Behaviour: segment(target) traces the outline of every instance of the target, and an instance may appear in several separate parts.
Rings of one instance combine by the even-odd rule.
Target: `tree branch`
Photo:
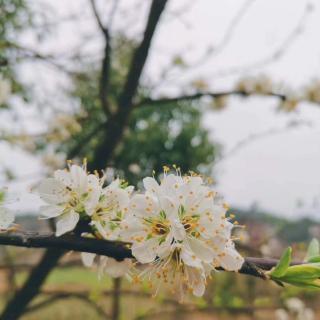
[[[132,109],[133,99],[136,94],[142,72],[147,59],[152,39],[162,13],[168,0],[153,0],[150,10],[145,30],[143,39],[135,51],[133,55],[126,80],[122,91],[117,102],[118,108],[115,114],[111,115],[106,124],[104,137],[94,153],[95,169],[105,169],[107,161],[111,161],[115,149],[122,137]]]
[[[0,244],[5,245],[9,245],[18,247],[35,248],[46,248],[72,251],[93,253],[114,258],[120,261],[126,258],[133,258],[131,251],[129,247],[129,243],[116,242],[98,239],[86,238],[74,235],[65,235],[60,237],[56,237],[52,234],[24,233],[2,233],[0,236]],[[268,279],[263,271],[264,270],[269,270],[278,264],[278,259],[257,258],[253,257],[247,257],[242,267],[239,271],[239,273],[253,276],[264,279]],[[218,268],[218,270],[224,271],[224,268]],[[300,262],[296,262],[292,264],[300,264]]]
[[[286,95],[280,93],[272,92],[261,93],[253,91],[254,92],[250,92],[238,90],[228,90],[230,91],[212,92],[200,92],[189,95],[184,95],[176,97],[169,97],[161,98],[157,99],[147,98],[134,105],[134,107],[157,105],[172,103],[175,103],[181,101],[190,101],[199,99],[205,97],[217,98],[225,96],[229,96],[233,95],[246,97],[255,95],[260,96],[267,96],[279,98],[283,101],[287,99]]]
[[[123,91],[119,99],[119,104],[120,108],[127,109],[131,107],[133,97],[136,93],[141,75],[148,56],[149,51],[152,39],[161,15],[165,7],[167,0],[153,0],[150,11],[143,39],[139,46],[136,50],[133,56],[129,70],[126,82],[124,86]]]
[[[110,109],[108,99],[108,94],[110,77],[111,67],[111,41],[108,30],[106,30],[105,37],[105,41],[104,58],[103,56],[101,71],[99,89],[99,94],[103,110],[106,112],[107,116],[110,114]]]
[[[107,28],[104,25],[101,19],[96,6],[95,0],[90,0],[91,7],[94,15],[96,19],[98,25],[101,30],[106,37],[108,33],[108,32]]]
[[[98,25],[104,36],[105,40],[104,57],[103,55],[102,63],[100,79],[99,88],[99,95],[103,110],[105,111],[107,115],[111,112],[110,111],[108,100],[108,93],[110,76],[111,68],[111,39],[109,30],[103,23],[98,12],[96,5],[95,0],[90,0],[91,5],[93,13],[96,19]]]
[[[59,237],[57,237],[52,234],[26,233],[4,233],[0,234],[0,244],[5,245],[10,245],[18,247],[35,248],[49,248],[62,249],[68,251],[72,251],[94,253],[112,257],[118,260],[122,260],[126,258],[132,258],[131,250],[126,247],[126,244],[122,243],[81,237],[74,235],[66,235]]]

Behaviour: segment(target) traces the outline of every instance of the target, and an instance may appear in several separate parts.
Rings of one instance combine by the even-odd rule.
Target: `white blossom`
[[[87,173],[85,163],[82,167],[75,165],[70,165],[68,169],[64,170],[58,170],[54,172],[54,178],[49,178],[42,181],[38,189],[41,199],[48,204],[47,205],[40,207],[42,218],[57,218],[56,229],[56,236],[59,236],[73,230],[76,226],[80,218],[92,215],[101,195],[103,179],[99,179],[96,175]]]
[[[125,240],[132,242],[132,253],[140,263],[152,263],[158,276],[168,281],[175,282],[178,273],[182,280],[181,287],[188,287],[197,295],[203,295],[206,276],[218,266],[230,271],[236,271],[240,269],[243,263],[243,259],[235,249],[231,234],[233,225],[226,217],[226,207],[216,199],[215,194],[204,182],[200,176],[183,176],[170,174],[165,176],[159,185],[155,178],[147,177],[142,181],[146,190],[144,194],[137,194],[133,196],[130,202],[128,215],[122,224],[122,235]],[[170,272],[173,264],[175,273]],[[171,280],[167,279],[171,273]]]
[[[124,216],[128,212],[128,208],[131,194],[133,190],[132,186],[126,186],[120,179],[116,179],[108,186],[102,189],[100,197],[98,202],[94,203],[90,210],[92,212],[90,225],[92,226],[94,234],[99,238],[102,238],[108,240],[120,240],[120,225]],[[99,274],[101,277],[105,273],[113,277],[120,277],[128,273],[129,269],[132,267],[132,263],[131,259],[125,259],[122,261],[118,261],[112,258],[100,256],[97,263],[98,264]],[[81,253],[82,260],[85,266],[90,267],[93,265],[96,255],[89,253]]]
[[[105,239],[110,240],[119,240],[120,232],[120,225],[124,217],[128,212],[130,197],[133,191],[133,186],[126,186],[122,180],[116,179],[110,184],[106,187],[102,189],[100,197],[98,202],[94,203],[90,210],[92,212],[91,219],[91,223],[90,223],[99,234],[99,236]]]

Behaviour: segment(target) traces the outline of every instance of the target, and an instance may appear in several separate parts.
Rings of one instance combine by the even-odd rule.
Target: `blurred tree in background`
[[[154,104],[133,110],[132,114],[128,122],[123,139],[116,148],[112,161],[109,165],[115,168],[117,173],[128,179],[130,183],[135,184],[143,177],[151,174],[153,170],[159,174],[162,170],[163,166],[169,164],[177,164],[185,173],[189,170],[198,171],[204,174],[210,175],[212,171],[212,165],[214,161],[216,149],[213,143],[209,138],[208,130],[203,127],[201,119],[203,109],[199,103],[191,101],[179,101],[165,105]],[[83,69],[85,70],[73,76],[73,88],[69,92],[70,98],[80,102],[80,108],[75,116],[79,125],[73,136],[57,146],[58,151],[73,155],[76,148],[78,157],[87,157],[90,163],[93,158],[94,150],[102,137],[99,128],[104,125],[106,118],[99,98],[99,72],[94,65],[90,65]],[[110,79],[109,90],[110,104],[116,106],[117,97],[120,93],[121,84],[125,81],[126,71],[129,67],[130,57],[128,53],[133,51],[133,42],[123,36],[114,40],[116,44],[113,49],[112,64],[110,72]],[[140,99],[146,99],[148,95],[148,88],[140,87],[138,95]],[[80,150],[77,146],[83,141],[87,141]]]

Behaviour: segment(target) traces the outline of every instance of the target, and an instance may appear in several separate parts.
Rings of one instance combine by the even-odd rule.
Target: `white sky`
[[[303,104],[296,113],[288,115],[277,111],[277,103],[276,99],[252,98],[245,100],[233,97],[229,102],[228,108],[221,112],[211,112],[205,116],[204,123],[212,132],[214,140],[222,143],[226,154],[240,142],[250,136],[262,134],[271,130],[281,130],[279,134],[271,134],[248,143],[220,162],[215,169],[218,189],[230,204],[243,207],[248,207],[256,203],[261,207],[279,214],[294,217],[307,214],[320,215],[319,208],[315,200],[320,196],[320,108],[309,104]],[[158,93],[174,94],[185,89],[193,78],[206,80],[211,88],[217,90],[231,88],[237,79],[238,75],[222,76],[223,71],[262,61],[279,47],[298,23],[308,3],[313,5],[313,11],[309,13],[301,32],[291,44],[285,54],[275,62],[262,64],[259,68],[249,70],[242,75],[266,74],[278,83],[283,82],[294,89],[303,86],[320,74],[320,45],[318,34],[320,27],[320,1],[288,0],[252,0],[249,8],[222,52],[203,62],[196,69],[171,71],[170,81],[165,83],[159,88]],[[173,55],[181,54],[187,63],[192,64],[200,59],[209,46],[213,48],[219,44],[230,21],[245,1],[227,0],[223,1],[215,0],[171,0],[154,40],[151,54],[144,73],[144,79],[157,79],[162,69],[170,63]],[[96,52],[99,57],[102,42],[86,0],[41,0],[33,4],[49,3],[52,8],[51,18],[65,17],[72,13],[81,13],[81,19],[75,24],[65,24],[59,29],[55,30],[53,36],[36,48],[45,52],[67,52],[81,43],[81,52]],[[39,204],[35,196],[25,195],[23,191],[38,179],[28,180],[27,176],[39,170],[39,161],[18,151],[12,152],[6,145],[0,144],[0,163],[12,165],[24,179],[10,187],[21,200],[18,206],[21,210],[36,208]],[[51,68],[40,66],[26,66],[21,72],[25,80],[34,84],[39,97],[48,104],[63,110],[68,103],[55,93],[68,84],[62,76]],[[134,7],[136,1],[122,0],[119,8],[130,9],[130,28],[127,27],[128,19],[120,13],[114,20],[114,30],[125,29],[130,36],[142,31],[148,0],[139,8]],[[38,122],[37,111],[21,109],[17,112],[27,116],[27,120],[19,124],[20,129],[40,131],[45,125]],[[287,124],[303,120],[304,125],[284,131]],[[101,12],[105,12],[110,0],[100,0],[99,5]],[[29,34],[22,41],[29,46],[37,44]],[[188,3],[194,3],[178,17],[175,15]],[[84,46],[81,36],[85,34],[89,36]],[[303,207],[297,208],[297,201],[303,201]]]

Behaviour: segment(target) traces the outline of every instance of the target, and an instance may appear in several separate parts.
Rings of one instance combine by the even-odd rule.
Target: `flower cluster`
[[[154,177],[148,177],[143,180],[145,191],[141,193],[133,193],[133,187],[129,186],[121,180],[117,179],[105,187],[105,179],[95,174],[87,173],[85,165],[81,167],[69,164],[69,169],[56,171],[53,178],[46,179],[39,187],[40,196],[48,204],[41,208],[42,214],[45,218],[57,218],[56,233],[57,237],[72,230],[80,232],[82,236],[130,242],[132,253],[137,262],[133,263],[129,258],[120,263],[111,258],[98,257],[100,274],[106,272],[115,277],[130,273],[132,279],[139,281],[147,279],[152,284],[158,279],[156,293],[162,283],[171,283],[173,289],[181,293],[187,289],[197,296],[203,296],[207,278],[213,270],[220,268],[230,271],[240,270],[244,260],[235,249],[231,233],[233,225],[226,216],[227,207],[201,177],[196,175],[182,176],[178,170],[175,174],[169,174],[167,167],[160,185]],[[94,254],[82,253],[85,266],[91,266],[96,258]],[[78,221],[84,221],[89,228],[84,231],[78,225]]]
[[[233,225],[226,217],[227,207],[218,200],[215,193],[206,185],[200,176],[185,176],[166,174],[159,185],[154,178],[148,177],[143,180],[145,190],[145,194],[135,194],[130,201],[129,213],[123,223],[123,239],[132,242],[132,254],[142,263],[148,263],[152,265],[151,271],[161,280],[159,283],[171,282],[176,287],[187,288],[199,297],[204,294],[206,278],[212,270],[221,267],[230,271],[236,271],[240,269],[243,263],[243,259],[235,249],[231,236],[231,232]],[[148,276],[149,271],[141,274]]]
[[[41,199],[48,204],[41,207],[42,218],[57,218],[56,229],[56,236],[60,236],[68,232],[75,230],[80,220],[87,222],[91,234],[80,229],[78,231],[84,236],[89,237],[93,236],[104,239],[113,240],[117,240],[120,229],[120,222],[124,213],[128,210],[129,199],[134,187],[127,187],[118,179],[114,181],[107,187],[103,187],[104,181],[104,177],[100,178],[97,173],[93,174],[87,174],[86,163],[81,167],[70,163],[68,169],[55,171],[54,178],[45,179],[39,186],[38,189]],[[121,276],[127,272],[131,262],[126,259],[124,262],[118,262],[114,259],[105,257],[100,257],[99,269],[101,274],[106,272],[115,277]],[[86,266],[92,266],[95,255],[88,253],[83,253],[82,256],[83,261]]]
[[[81,217],[84,219],[93,215],[100,198],[103,181],[97,175],[91,174],[87,174],[86,169],[86,164],[82,167],[70,164],[68,170],[56,170],[53,178],[44,179],[38,188],[41,199],[47,203],[47,205],[40,207],[42,218],[57,218],[56,231],[56,236],[60,236],[74,229],[78,223]]]

